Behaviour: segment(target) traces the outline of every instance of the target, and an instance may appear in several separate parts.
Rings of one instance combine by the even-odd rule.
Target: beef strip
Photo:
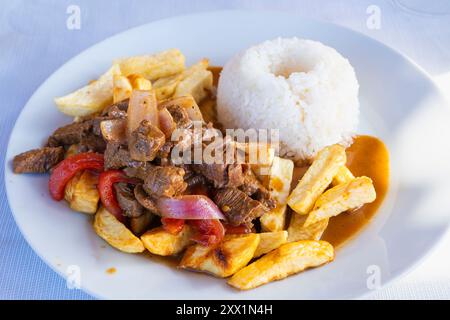
[[[100,136],[98,136],[93,134],[89,134],[85,136],[81,138],[81,140],[78,147],[80,152],[93,152],[104,153],[106,148],[106,141]]]
[[[207,184],[206,178],[202,175],[192,175],[192,176],[186,179],[185,177],[185,180],[187,184],[188,188],[198,185],[203,185]]]
[[[132,218],[130,218],[129,223],[131,231],[136,235],[140,235],[146,231],[147,231],[152,221],[154,216],[149,212],[145,210],[144,211],[144,212],[141,216]]]
[[[13,162],[13,169],[15,173],[43,173],[47,172],[54,166],[60,162],[64,157],[64,148],[60,147],[43,147],[45,148],[31,150],[20,154],[14,157]]]
[[[105,108],[102,113],[101,116],[105,117],[114,118],[126,118],[127,114],[127,111],[129,103],[129,99],[126,99],[111,105],[110,106]]]
[[[163,196],[170,197],[178,195],[185,191],[187,187],[187,183],[184,182],[184,176],[185,172],[182,168],[171,166],[153,166],[147,171],[148,175],[145,179],[143,187],[146,192],[151,196],[157,198]]]
[[[176,127],[179,129],[189,128],[192,124],[192,120],[190,119],[188,114],[186,110],[182,107],[177,105],[172,105],[167,107],[167,109],[176,123]]]
[[[142,184],[139,184],[135,186],[134,191],[134,195],[136,199],[141,205],[152,213],[157,214],[155,215],[160,215],[159,211],[157,207],[156,200],[151,197],[147,194],[143,188]]]
[[[90,133],[92,129],[93,125],[92,121],[87,120],[82,122],[75,122],[64,126],[57,129],[49,138],[47,144],[48,147],[53,147],[69,145],[80,143],[83,137]]]
[[[136,167],[145,166],[145,163],[137,161],[134,161],[131,157],[129,152],[126,147],[118,143],[114,143],[110,142],[111,143],[107,143],[106,149],[104,153],[105,170],[114,169],[120,169],[126,167]]]
[[[114,188],[117,200],[120,206],[124,212],[124,215],[128,217],[135,218],[140,216],[144,214],[144,209],[134,196],[134,193],[126,183],[114,183]]]
[[[163,132],[157,127],[153,125],[147,120],[143,120],[137,129],[133,131],[129,139],[128,144],[130,152],[131,158],[135,160],[142,161],[150,161],[154,160],[158,152],[165,142],[165,136]]]
[[[238,188],[243,192],[254,199],[259,201],[263,204],[269,209],[274,209],[277,204],[275,199],[271,195],[269,191],[265,188],[249,166],[243,166],[243,170],[244,174],[243,175],[244,179],[243,180],[243,184]]]
[[[237,226],[238,225],[245,224],[251,226],[253,220],[261,216],[270,210],[258,201],[251,198],[241,191],[235,188],[227,187],[218,190],[214,197],[214,201],[223,212],[230,224]]]
[[[191,166],[196,172],[201,174],[214,184],[215,188],[228,187],[239,187],[244,182],[244,178],[241,164],[214,164],[195,164]]]
[[[149,174],[148,171],[152,165],[148,164],[145,163],[144,165],[133,167],[127,167],[123,169],[123,170],[128,177],[137,178],[143,181],[144,181],[148,174]]]

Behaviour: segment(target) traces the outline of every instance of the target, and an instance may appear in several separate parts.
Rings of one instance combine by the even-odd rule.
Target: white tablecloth
[[[198,0],[142,1],[95,1],[82,0],[54,1],[2,0],[0,16],[0,109],[0,148],[4,156],[8,138],[14,122],[25,103],[37,87],[64,62],[84,49],[109,36],[132,27],[166,17],[195,12],[225,9],[276,10],[294,12],[299,15],[331,22],[351,28],[379,40],[412,58],[430,74],[446,94],[450,94],[450,5],[448,0],[421,1],[413,0],[323,0],[316,1],[290,0],[273,1],[239,0],[225,0],[203,1]],[[15,225],[5,195],[5,186],[2,178],[0,188],[0,299],[90,299],[88,295],[78,290],[67,289],[65,281],[48,268],[28,246]],[[450,299],[450,233],[424,262],[408,275],[387,287],[375,291],[367,298],[382,299]],[[73,4],[77,5],[81,14],[81,29],[69,31],[66,25],[68,7]],[[397,1],[419,5],[422,12],[413,11],[400,6]],[[0,168],[3,177],[4,160],[3,156]],[[368,20],[380,16],[378,29],[378,21]]]

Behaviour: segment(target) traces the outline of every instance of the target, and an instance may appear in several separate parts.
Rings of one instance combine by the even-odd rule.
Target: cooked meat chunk
[[[105,170],[114,169],[118,169],[129,166],[130,167],[138,167],[144,164],[141,162],[132,160],[129,152],[126,147],[121,145],[117,143],[107,143],[106,149],[104,155],[105,166]]]
[[[101,115],[104,117],[115,118],[126,118],[129,101],[129,99],[126,99],[111,105],[111,106],[105,108],[102,113]]]
[[[99,136],[92,134],[88,134],[82,138],[79,144],[79,148],[80,152],[95,152],[104,153],[104,152],[106,148],[106,143],[104,139],[100,136]]]
[[[202,184],[203,185],[205,185],[207,183],[206,179],[203,175],[199,175],[195,174],[186,179],[185,177],[186,184],[187,182],[188,187],[191,187]]]
[[[171,151],[174,145],[174,142],[170,141],[166,141],[163,146],[159,149],[157,155],[157,159],[160,165],[165,166],[165,165],[169,165],[171,164],[171,160],[170,157]]]
[[[144,182],[143,188],[149,195],[155,197],[159,197],[163,196],[170,197],[178,195],[182,193],[187,188],[187,184],[184,181],[184,176],[185,172],[182,168],[171,166],[153,166],[149,171],[148,169],[148,174]]]
[[[148,164],[144,164],[146,165],[143,165],[135,167],[127,167],[124,169],[123,169],[126,175],[133,178],[137,178],[144,181],[147,176],[149,173],[150,167],[152,167],[152,165]]]
[[[214,202],[218,205],[225,215],[230,224],[237,226],[242,224],[251,225],[253,220],[261,216],[268,211],[268,208],[259,202],[251,198],[241,191],[235,188],[226,187],[218,190],[214,198]]]
[[[143,188],[142,184],[138,184],[134,189],[134,195],[136,199],[141,205],[152,213],[159,215],[159,211],[156,204],[156,200],[152,198],[147,194]]]
[[[144,214],[144,209],[136,199],[133,192],[130,188],[126,183],[114,183],[114,188],[117,200],[120,206],[124,212],[124,215],[128,217],[138,217]]]
[[[131,231],[136,235],[140,235],[146,231],[147,231],[153,219],[153,215],[149,212],[144,210],[144,214],[138,217],[130,218],[129,223]]]
[[[79,122],[75,122],[59,128],[48,138],[47,146],[53,147],[76,144],[81,142],[82,138],[88,134],[92,129],[93,125],[92,121],[87,121]]]
[[[64,157],[64,148],[60,147],[43,147],[45,148],[31,150],[20,154],[14,157],[13,162],[13,169],[15,173],[43,173],[47,172],[54,166],[60,162]]]
[[[269,191],[264,187],[260,181],[253,172],[250,167],[244,166],[243,184],[238,188],[243,192],[254,199],[259,201],[263,204],[270,209],[274,209],[277,204],[275,199],[271,195]]]
[[[190,127],[192,123],[191,119],[189,117],[187,112],[183,107],[175,105],[170,105],[167,109],[171,115],[177,127],[181,129]]]
[[[204,176],[213,183],[216,188],[226,187],[239,187],[244,182],[244,178],[241,164],[214,164],[196,164],[192,165],[193,169]]]
[[[128,144],[130,152],[131,158],[138,161],[150,161],[154,160],[158,152],[165,142],[165,135],[160,129],[153,125],[147,120],[143,120],[137,129],[133,131],[129,139]]]

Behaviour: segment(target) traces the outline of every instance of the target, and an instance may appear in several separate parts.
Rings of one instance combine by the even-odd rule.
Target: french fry
[[[254,258],[258,257],[278,248],[282,245],[287,242],[288,232],[284,230],[283,231],[267,232],[259,233],[260,241],[256,250],[254,254]]]
[[[100,207],[95,216],[94,222],[93,226],[96,233],[113,247],[121,251],[129,253],[136,253],[143,252],[145,249],[140,239],[133,234],[127,227],[118,220],[109,212],[104,208],[104,207]]]
[[[95,214],[97,210],[99,199],[99,194],[97,189],[98,179],[97,175],[89,171],[83,171],[74,176],[67,184],[65,188],[65,199],[69,204],[70,208],[76,211],[91,214]]]
[[[129,98],[133,89],[131,83],[128,78],[122,75],[118,74],[114,75],[113,82],[113,103],[117,103],[118,102],[126,99]]]
[[[345,166],[343,166],[338,170],[337,174],[333,178],[331,185],[334,186],[348,182],[353,179],[355,178],[351,171]]]
[[[178,84],[182,79],[183,77],[183,73],[179,73],[174,75],[157,79],[153,84],[153,87],[156,93],[156,94],[158,101],[162,101],[168,99],[173,96],[173,95]]]
[[[265,214],[260,218],[261,227],[263,231],[280,231],[284,229],[286,221],[285,220],[287,206],[286,204],[290,189],[294,166],[294,164],[292,160],[274,157],[273,163],[271,167],[268,187],[271,193],[278,204],[276,208]]]
[[[185,225],[180,233],[174,235],[166,231],[161,227],[156,228],[148,231],[141,236],[141,239],[144,246],[148,251],[154,254],[164,256],[168,256],[175,255],[181,252],[188,246],[193,243],[190,239],[192,232],[189,226]]]
[[[371,179],[367,177],[363,176],[354,179],[348,182],[334,187],[328,190],[319,197],[314,207],[313,211],[311,211],[305,223],[305,228],[321,220],[326,219],[339,214],[350,209],[355,209],[367,203],[373,202],[376,198],[376,193]]]
[[[292,242],[302,240],[319,240],[322,236],[328,225],[329,219],[324,219],[317,222],[309,226],[305,227],[305,222],[307,218],[307,215],[301,215],[293,213],[291,217],[288,229],[288,237],[287,241]]]
[[[115,60],[114,63],[117,63],[120,67],[121,73],[126,76],[134,74],[139,75],[151,81],[155,80],[159,78],[166,77],[181,72],[185,69],[185,58],[181,52],[177,49],[173,49],[150,55],[145,55],[129,57]]]
[[[203,100],[206,96],[208,91],[212,90],[213,84],[213,76],[211,71],[207,70],[209,63],[207,59],[203,59],[198,63],[192,66],[183,73],[181,80],[177,85],[173,96],[174,98],[188,95],[192,95],[196,102],[198,103]]]
[[[317,154],[316,158],[290,195],[289,195],[287,203],[297,214],[308,214],[313,207],[317,199],[329,185],[341,166],[344,166],[346,161],[346,156],[344,147],[336,144],[331,146],[326,147]]]
[[[328,242],[322,241],[301,241],[285,244],[265,255],[233,275],[228,282],[228,284],[238,289],[245,290],[251,289],[275,280],[279,280],[285,278],[290,275],[303,271],[308,268],[320,266],[334,259],[334,249]]]
[[[138,75],[133,75],[135,74],[127,76],[127,77],[129,80],[134,91],[135,90],[151,90],[152,88],[152,82],[143,77]]]
[[[65,96],[55,98],[54,100],[59,110],[67,115],[75,117],[80,116],[87,116],[101,111],[102,109],[113,101],[113,79],[115,75],[120,75],[120,69],[119,65],[115,64],[96,81]]]
[[[185,253],[179,265],[180,268],[206,272],[218,277],[227,277],[233,274],[245,266],[252,258],[258,245],[260,238],[258,234],[247,234],[246,236],[234,237],[226,239],[218,246],[214,248],[210,248],[200,245],[195,245],[188,248]]]

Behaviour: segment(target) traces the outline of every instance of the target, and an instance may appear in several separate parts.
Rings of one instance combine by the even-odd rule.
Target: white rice
[[[319,42],[294,38],[286,39],[278,38],[252,47],[233,57],[223,68],[218,87],[218,119],[226,128],[259,129],[280,129],[280,155],[291,158],[298,163],[312,158],[323,147],[336,143],[349,144],[358,123],[359,109],[358,92],[359,86],[354,70],[348,61],[334,49]]]

